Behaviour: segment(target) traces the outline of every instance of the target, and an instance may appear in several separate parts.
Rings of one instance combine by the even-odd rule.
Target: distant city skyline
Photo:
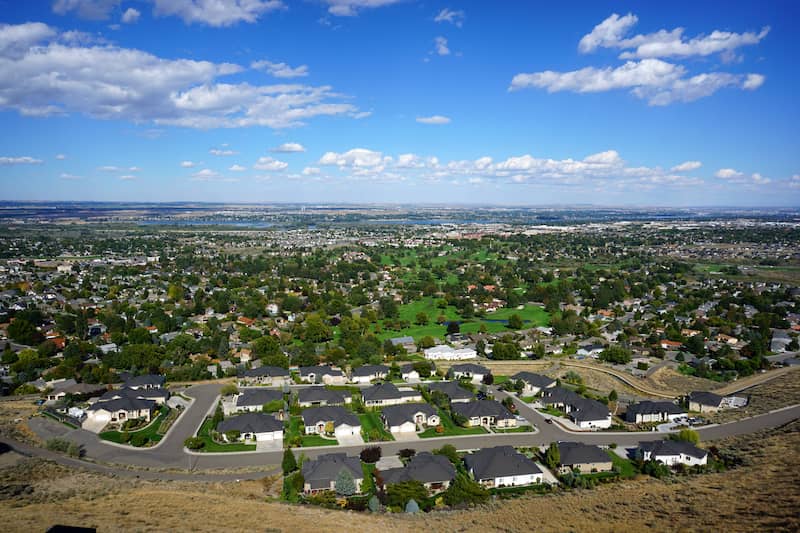
[[[555,4],[392,0],[217,0],[66,0],[21,2],[0,0],[0,200],[275,203],[654,206],[800,206],[800,75],[792,62],[799,48],[794,33],[800,5],[791,1],[721,3],[576,2]]]

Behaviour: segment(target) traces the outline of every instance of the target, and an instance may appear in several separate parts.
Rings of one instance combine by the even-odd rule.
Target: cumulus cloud
[[[342,98],[328,86],[316,87],[298,84],[254,85],[247,83],[223,83],[219,78],[242,71],[242,67],[233,64],[183,59],[164,59],[142,51],[106,45],[64,45],[54,30],[27,24],[21,26],[0,26],[0,109],[13,109],[26,116],[48,116],[76,112],[103,119],[117,119],[202,129],[259,126],[283,128],[303,125],[306,120],[319,116],[358,114],[356,106],[336,100]]]
[[[765,76],[760,74],[748,74],[742,84],[742,88],[749,90],[754,90],[758,88],[763,84],[765,80]]]
[[[440,115],[432,115],[434,116],[422,117],[417,117],[416,122],[424,124],[433,125],[440,125],[449,124],[452,120],[448,117]]]
[[[771,183],[771,179],[763,176],[759,173],[754,173],[749,175],[732,168],[722,168],[715,173],[715,177],[732,184],[753,185],[765,185]]]
[[[277,63],[264,60],[252,62],[251,64],[251,68],[266,72],[275,77],[282,78],[288,78],[305,77],[309,74],[307,65],[301,65],[294,68],[283,62]]]
[[[56,14],[63,15],[73,12],[81,18],[92,20],[104,20],[109,18],[110,12],[119,5],[120,0],[55,0],[52,5],[52,9]]]
[[[124,181],[128,181],[137,179],[138,178],[134,175],[123,175],[119,176],[119,179]]]
[[[789,186],[792,188],[800,188],[800,174],[795,174],[790,178],[789,182]]]
[[[140,12],[133,8],[129,8],[122,14],[121,20],[123,23],[130,24],[136,23],[140,17]]]
[[[66,180],[78,180],[82,179],[82,177],[68,173],[62,173],[61,175],[60,173],[60,178]]]
[[[451,52],[448,46],[448,41],[445,37],[439,36],[434,39],[434,50],[437,55],[443,56],[450,55]]]
[[[215,27],[225,27],[234,25],[241,22],[254,23],[264,14],[286,8],[281,0],[152,0],[155,5],[154,12],[155,16],[176,16],[180,18],[187,24],[200,23]]]
[[[705,56],[725,52],[729,53],[742,46],[758,44],[770,31],[770,27],[764,27],[758,33],[752,32],[739,33],[715,30],[707,35],[701,35],[688,39],[684,38],[684,28],[669,30],[662,29],[654,33],[642,34],[627,38],[628,31],[639,21],[635,15],[629,13],[624,16],[613,14],[599,24],[580,40],[578,48],[583,53],[593,52],[598,48],[614,48],[626,50],[620,55],[621,59]]]
[[[219,177],[218,172],[206,168],[198,171],[193,174],[192,176],[193,180],[204,181]]]
[[[288,153],[305,152],[306,148],[302,144],[293,142],[288,142],[271,149],[272,152],[283,153]]]
[[[55,157],[56,160],[64,160],[68,157],[64,154],[57,154]]]
[[[452,24],[459,28],[462,27],[463,23],[465,19],[465,14],[463,10],[452,10],[448,8],[444,8],[438,13],[434,19],[435,22],[447,22]]]
[[[215,156],[222,157],[236,155],[238,152],[228,149],[223,149],[213,148],[209,150],[210,154]]]
[[[675,166],[671,170],[675,172],[687,172],[695,170],[701,167],[702,163],[699,161],[687,161]]]
[[[195,167],[195,163],[187,160],[188,161],[182,161],[179,165],[183,168],[191,168]]]
[[[38,159],[28,156],[14,157],[2,156],[0,159],[0,165],[9,165],[32,164],[41,164],[42,160]]]
[[[375,8],[392,5],[400,2],[404,0],[322,0],[329,6],[328,10],[330,14],[337,16],[356,16],[361,10],[369,8]]]
[[[313,176],[318,175],[322,172],[319,168],[315,167],[305,167],[302,172],[302,175],[307,176]]]
[[[374,167],[382,166],[386,161],[382,153],[361,148],[355,148],[343,153],[330,152],[326,152],[319,161],[319,165],[332,165],[340,167],[353,167],[357,168]]]
[[[241,172],[246,170],[246,167],[237,164],[233,164],[229,169],[231,171],[237,172]]]
[[[284,170],[289,167],[288,163],[275,159],[271,157],[266,156],[264,157],[260,157],[256,163],[255,163],[253,168],[258,170],[273,171],[280,171]]]
[[[716,177],[722,179],[728,179],[739,178],[743,176],[743,173],[731,168],[724,168],[718,170],[715,174]]]

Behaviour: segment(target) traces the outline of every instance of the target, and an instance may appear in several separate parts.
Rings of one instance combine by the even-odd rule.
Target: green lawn
[[[362,463],[362,467],[364,479],[361,492],[364,494],[373,494],[375,491],[375,485],[373,475],[374,470],[375,472],[375,464]]]
[[[514,428],[502,429],[493,429],[493,432],[498,433],[508,433],[525,432],[529,432],[533,431],[532,426],[528,425],[519,426]]]
[[[607,450],[608,455],[611,457],[614,468],[619,472],[621,478],[632,478],[636,476],[637,472],[634,466],[630,460],[623,459],[612,450]]]
[[[147,442],[158,442],[164,436],[158,432],[162,424],[169,414],[170,408],[166,406],[162,406],[158,416],[142,429],[127,432],[132,437],[135,435],[142,435],[147,437]],[[111,442],[129,444],[122,441],[122,432],[114,430],[112,431],[106,431],[99,434],[100,438]]]
[[[545,408],[540,408],[539,411],[543,413],[552,415],[554,416],[561,417],[565,416],[565,413],[557,409],[551,407],[547,407]]]
[[[206,418],[197,434],[204,442],[204,447],[197,451],[206,452],[229,452],[252,451],[256,451],[256,445],[254,444],[235,443],[225,444],[221,444],[214,441],[211,437],[210,433],[212,429],[212,418]]]
[[[301,440],[301,447],[326,446],[338,445],[338,440],[325,438],[315,434],[307,435],[303,434],[302,418],[298,416],[293,416],[288,425],[285,425],[285,431],[284,442],[287,444],[291,443],[298,434]]]
[[[366,442],[372,442],[367,435],[374,429],[378,431],[383,438],[374,440],[375,442],[383,441],[393,441],[394,439],[390,432],[385,429],[377,412],[369,412],[367,413],[358,415],[361,422],[362,430],[362,434]]]
[[[439,415],[441,420],[441,424],[444,428],[444,433],[437,433],[435,428],[429,428],[420,434],[418,435],[422,438],[428,438],[452,436],[467,435],[484,434],[488,432],[482,427],[473,427],[467,428],[456,425],[445,410],[439,409]]]

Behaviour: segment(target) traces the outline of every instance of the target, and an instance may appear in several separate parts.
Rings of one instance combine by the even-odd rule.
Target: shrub
[[[490,496],[488,491],[483,488],[480,484],[471,479],[465,474],[459,472],[443,496],[444,502],[450,506],[454,506],[462,504],[471,505],[484,503],[488,501]]]
[[[284,452],[282,463],[282,468],[284,475],[288,475],[290,473],[294,471],[298,468],[297,462],[293,452],[292,452],[291,448],[287,448]]]
[[[131,440],[131,436],[129,432],[127,431],[123,431],[120,436],[120,438],[121,442],[126,443],[127,443]]]
[[[231,384],[226,384],[228,385],[223,386],[220,393],[222,396],[226,396],[235,395],[239,393],[238,389],[235,385]]]
[[[342,468],[335,479],[335,490],[338,495],[347,496],[353,496],[356,492],[356,485],[351,471],[347,468]]]
[[[149,440],[147,436],[141,433],[134,433],[130,439],[130,443],[132,446],[139,447],[145,446]]]
[[[420,481],[414,480],[410,480],[390,485],[387,490],[387,501],[390,506],[395,506],[401,509],[407,504],[409,500],[417,500],[421,501],[426,499],[428,495],[425,487]]]
[[[419,506],[415,500],[414,499],[410,499],[406,505],[405,508],[405,512],[410,514],[414,514],[419,512],[420,510]]]
[[[689,442],[695,445],[699,443],[699,435],[696,431],[686,428],[688,429],[682,429],[677,433],[670,434],[669,438],[672,440],[683,441]]]
[[[191,450],[198,450],[204,448],[205,443],[203,439],[199,437],[189,437],[184,442],[184,446]]]
[[[441,455],[447,457],[450,462],[454,465],[459,465],[461,461],[456,449],[452,444],[445,444],[440,448],[432,450],[432,453],[436,455]]]
[[[70,445],[70,441],[60,438],[57,437],[46,440],[46,448],[49,450],[63,453],[67,452]]]
[[[69,445],[66,451],[67,454],[72,457],[78,458],[82,456],[84,451],[82,447],[76,443],[72,442]]]
[[[368,507],[371,512],[378,512],[380,509],[381,505],[379,500],[377,496],[376,495],[372,495],[369,499],[368,503]]]
[[[407,448],[399,450],[398,454],[401,459],[409,459],[415,455],[416,455],[416,450]]]
[[[366,463],[373,464],[380,460],[382,453],[381,447],[377,446],[370,446],[363,449],[360,454],[360,459]]]

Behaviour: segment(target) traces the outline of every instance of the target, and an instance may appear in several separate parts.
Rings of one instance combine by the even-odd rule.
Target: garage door
[[[359,433],[354,427],[343,425],[345,426],[340,426],[335,429],[335,437],[346,436],[350,436],[355,435]]]

